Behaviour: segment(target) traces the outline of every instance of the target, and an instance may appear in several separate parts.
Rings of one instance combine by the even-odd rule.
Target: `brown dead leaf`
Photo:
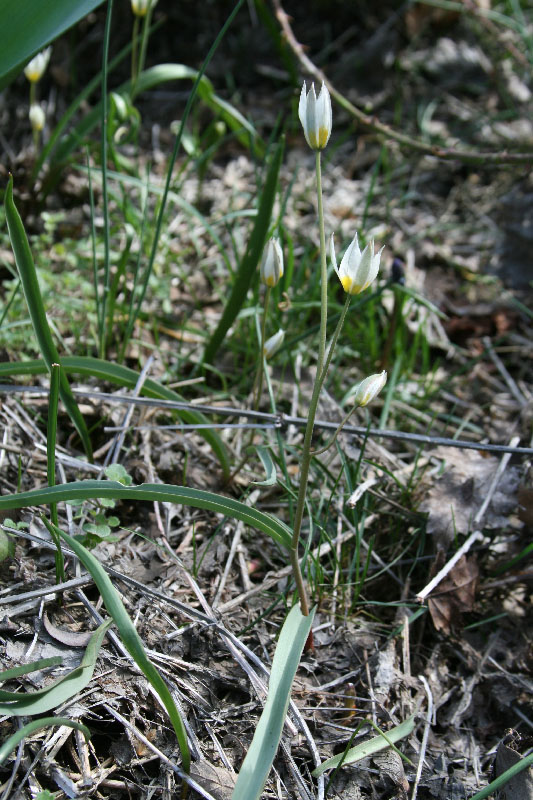
[[[472,610],[474,604],[477,585],[478,571],[476,560],[471,556],[462,556],[449,573],[440,583],[437,591],[428,598],[428,606],[435,628],[448,634],[452,629],[461,625],[462,613]],[[441,550],[435,564],[435,572],[441,568],[444,554]]]
[[[455,535],[468,533],[473,519],[484,501],[499,463],[498,458],[482,452],[446,447],[439,447],[434,452],[435,456],[444,460],[444,472],[427,493],[426,498],[420,507],[420,511],[428,512],[427,532],[435,536],[437,546],[446,549],[453,540]],[[517,467],[509,466],[501,477],[482,521],[483,528],[504,527],[508,522],[508,516],[517,509],[517,491],[520,475]]]

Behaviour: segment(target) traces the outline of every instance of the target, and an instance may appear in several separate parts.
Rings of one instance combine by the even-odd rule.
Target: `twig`
[[[522,408],[527,404],[527,400],[508,371],[499,357],[494,350],[492,343],[489,337],[483,337],[483,344],[489,356],[500,373],[513,396]]]
[[[511,453],[505,453],[502,458],[496,470],[486,495],[484,502],[476,514],[474,520],[474,524],[478,527],[489,505],[497,485],[511,457]],[[516,445],[520,437],[513,437],[510,442],[510,446]]]
[[[476,541],[484,539],[481,532],[477,530],[472,533],[454,555],[443,567],[437,574],[416,597],[417,601],[422,602],[444,578],[452,569],[459,560],[471,547]]]
[[[483,152],[441,147],[429,144],[421,140],[399,132],[381,122],[374,116],[369,116],[348,101],[333,85],[305,53],[302,45],[297,41],[290,24],[289,17],[283,9],[280,0],[273,0],[277,18],[287,43],[296,56],[305,71],[318,81],[326,84],[331,95],[337,102],[345,110],[364,127],[400,144],[418,152],[444,160],[458,160],[464,163],[477,164],[489,164],[526,163],[530,164],[533,160],[533,153]]]
[[[425,677],[420,674],[419,679],[422,683],[426,692],[427,698],[427,712],[425,725],[420,750],[416,774],[411,797],[411,800],[416,800],[418,786],[420,781],[427,745],[430,727],[433,721],[433,699],[430,687]]]

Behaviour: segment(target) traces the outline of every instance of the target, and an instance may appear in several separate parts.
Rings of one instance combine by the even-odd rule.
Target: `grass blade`
[[[273,659],[267,699],[251,744],[241,768],[231,800],[256,800],[260,797],[278,747],[289,703],[292,684],[300,661],[302,651],[310,631],[314,614],[314,610],[307,616],[302,615],[299,605],[295,605],[290,611],[283,625]]]
[[[0,766],[2,766],[11,752],[15,749],[22,740],[33,733],[43,728],[49,727],[54,725],[71,727],[81,731],[84,735],[86,740],[90,739],[90,733],[88,728],[84,725],[64,717],[59,717],[51,716],[32,721],[18,730],[0,745]]]
[[[47,368],[51,372],[53,363],[61,363],[57,349],[52,338],[46,315],[33,259],[24,227],[13,198],[13,179],[10,175],[5,197],[5,211],[10,239],[29,312],[37,341]],[[89,436],[85,422],[72,393],[66,376],[62,370],[60,377],[60,395],[64,405],[77,430],[88,458],[92,461],[92,449]]]
[[[139,378],[139,373],[132,369],[97,358],[80,356],[68,356],[61,360],[62,369],[66,372],[107,381],[116,385],[133,388],[137,385]],[[44,374],[47,370],[45,363],[39,359],[22,362],[10,362],[0,363],[0,377],[16,375],[35,375]],[[221,465],[224,480],[228,479],[230,472],[230,465],[227,450],[221,438],[214,430],[203,429],[198,432],[211,447]],[[183,402],[183,398],[174,391],[151,379],[147,379],[142,386],[141,394],[150,398],[170,400],[174,402]],[[207,421],[203,415],[196,411],[181,409],[172,411],[186,424],[203,423]]]
[[[91,637],[79,666],[66,675],[42,689],[31,692],[11,692],[1,691],[0,714],[16,716],[21,716],[41,714],[47,712],[70,699],[87,686],[92,678],[97,657],[104,637],[111,624],[110,619],[97,628]]]
[[[118,593],[97,558],[78,541],[57,528],[57,532],[75,553],[93,578],[107,609],[118,629],[124,645],[146,678],[158,694],[165,706],[175,731],[182,758],[183,769],[188,773],[190,769],[190,755],[185,728],[180,714],[167,686],[146,654],[142,641],[126,610]]]
[[[284,147],[284,138],[278,144],[271,161],[259,204],[258,212],[247,248],[236,274],[231,293],[219,323],[205,349],[203,357],[204,362],[212,363],[214,358],[224,339],[227,332],[235,320],[244,303],[262,254],[271,221],[272,211],[278,183],[278,176],[283,157]]]
[[[127,486],[115,481],[85,480],[36,489],[15,494],[0,496],[0,509],[12,509],[75,500],[85,500],[93,498],[103,498],[139,500],[153,502],[166,502],[185,505],[212,511],[240,520],[268,535],[283,548],[289,548],[291,539],[291,531],[282,521],[232,498],[221,496],[211,492],[187,487],[165,484],[142,484],[135,486]]]

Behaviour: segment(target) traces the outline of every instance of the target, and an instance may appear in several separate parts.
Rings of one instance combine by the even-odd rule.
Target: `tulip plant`
[[[319,397],[326,378],[335,346],[343,326],[352,297],[368,288],[378,275],[382,249],[375,253],[373,240],[361,252],[357,232],[338,266],[334,248],[333,234],[330,240],[330,259],[346,295],[345,303],[328,349],[326,345],[328,304],[326,243],[322,195],[321,152],[327,145],[332,131],[332,113],[330,94],[324,83],[317,97],[313,84],[308,93],[304,82],[299,103],[299,116],[307,143],[315,153],[318,218],[320,241],[321,308],[318,359],[315,381],[309,406],[300,466],[298,493],[290,547],[290,561],[299,601],[291,610],[283,626],[273,660],[268,698],[251,745],[240,771],[232,800],[258,800],[278,745],[289,701],[291,686],[305,643],[312,644],[310,633],[314,609],[310,608],[306,586],[300,563],[300,540],[312,458],[330,447],[355,408],[367,406],[385,386],[387,376],[385,371],[365,378],[355,388],[353,406],[336,431],[331,441],[322,450],[312,450],[311,446]],[[266,286],[261,339],[261,354],[256,399],[258,404],[261,389],[263,357],[269,358],[285,336],[282,330],[265,341],[266,320],[271,289],[283,274],[283,256],[278,239],[271,239],[266,247],[260,269],[261,282]]]

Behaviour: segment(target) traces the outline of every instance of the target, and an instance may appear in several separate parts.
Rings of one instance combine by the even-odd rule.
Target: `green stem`
[[[298,552],[311,460],[311,444],[320,391],[325,378],[324,363],[325,359],[327,316],[327,268],[325,234],[322,194],[321,166],[320,151],[316,151],[316,174],[318,209],[318,215],[320,239],[321,275],[321,312],[319,350],[316,377],[309,408],[304,440],[299,482],[299,487],[290,552],[290,562],[300,601],[301,612],[306,617],[309,613],[309,604],[305,584],[301,570]]]
[[[106,338],[106,331],[105,327],[107,302],[109,290],[110,276],[110,229],[108,195],[107,178],[107,153],[108,149],[107,134],[107,117],[108,109],[107,86],[108,59],[113,0],[108,0],[108,5],[104,37],[102,66],[101,103],[101,136],[102,200],[104,224],[104,281],[101,309],[101,324],[99,332],[99,351],[101,359],[105,356]]]
[[[267,287],[265,292],[263,313],[261,326],[260,343],[260,352],[258,368],[256,375],[253,405],[253,410],[258,410],[262,392],[265,360],[264,352],[264,347],[266,336],[266,322],[271,291],[271,287]],[[246,463],[248,459],[247,449],[253,444],[254,431],[252,428],[247,442],[244,446],[244,455],[235,468],[228,479],[227,483],[230,484]]]
[[[146,14],[143,20],[143,25],[141,37],[141,44],[138,69],[138,75],[144,70],[150,25],[151,21],[153,2],[150,0]]]
[[[35,129],[32,124],[32,134],[33,138],[34,152],[35,160],[37,160],[39,156],[39,131]],[[32,81],[30,83],[30,97],[29,101],[30,105],[30,109],[36,102],[36,82]]]
[[[132,44],[131,67],[131,94],[133,97],[136,82],[137,80],[139,71],[138,66],[138,39],[139,17],[135,14],[132,32]]]
[[[317,379],[322,374],[324,363],[326,344],[327,314],[328,307],[327,290],[327,272],[326,249],[322,189],[321,164],[321,151],[317,150],[315,155],[318,214],[320,241],[321,273],[321,313],[319,341],[319,352],[317,368]]]
[[[261,326],[260,347],[260,353],[257,377],[257,388],[253,406],[254,410],[258,410],[262,391],[264,360],[264,347],[266,339],[266,323],[271,292],[271,287],[267,286],[265,293],[263,313]]]

